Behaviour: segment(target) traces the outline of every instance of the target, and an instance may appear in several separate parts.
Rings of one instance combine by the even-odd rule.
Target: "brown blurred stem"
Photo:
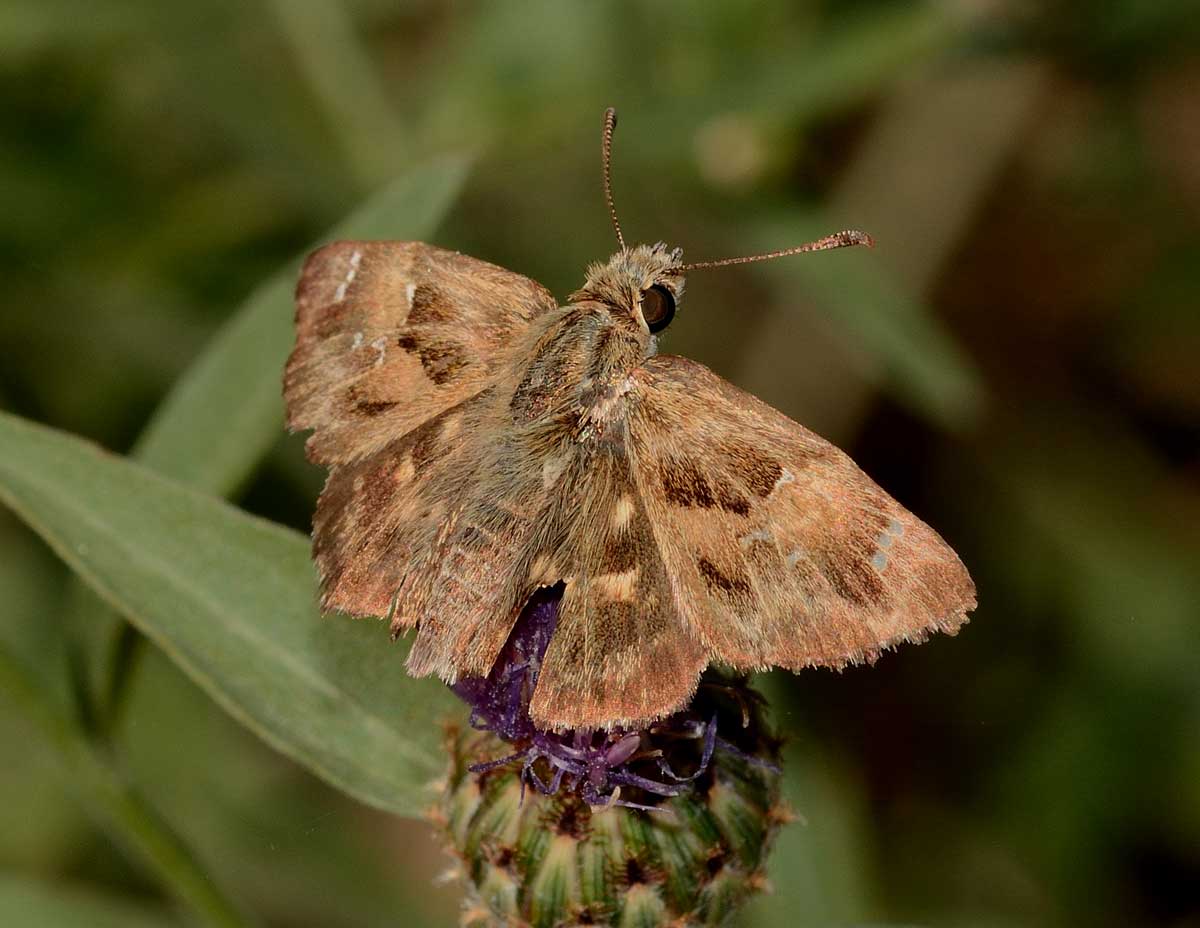
[[[193,853],[140,793],[136,791],[82,730],[58,711],[20,663],[0,644],[0,691],[56,756],[63,784],[100,828],[159,877],[164,886],[191,909],[203,924],[225,928],[244,928],[252,924],[215,884]]]

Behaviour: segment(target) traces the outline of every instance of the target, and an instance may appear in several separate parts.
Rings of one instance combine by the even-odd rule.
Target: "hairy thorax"
[[[633,317],[596,300],[566,306],[548,317],[528,343],[508,405],[513,426],[549,440],[565,440],[588,444],[604,435],[622,416],[625,398],[632,386],[631,375],[654,351],[653,339]]]

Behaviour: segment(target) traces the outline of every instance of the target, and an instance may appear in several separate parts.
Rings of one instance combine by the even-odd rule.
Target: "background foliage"
[[[0,9],[0,231],[0,408],[91,440],[275,522],[305,532],[320,477],[278,425],[278,367],[288,347],[286,298],[295,257],[345,218],[360,234],[414,234],[532,275],[563,296],[613,247],[599,195],[599,122],[606,104],[620,108],[615,184],[627,235],[682,244],[692,260],[779,246],[849,225],[871,230],[879,248],[696,276],[664,349],[695,357],[834,440],[956,546],[978,580],[981,608],[961,635],[884,657],[875,668],[770,679],[779,719],[790,738],[789,794],[805,822],[788,830],[771,875],[777,892],[746,912],[744,925],[1200,925],[1200,445],[1200,92],[1199,26],[1193,2],[733,2],[459,3],[308,0],[108,0],[12,0]],[[15,515],[0,510],[0,865],[0,923],[177,925],[180,897],[215,922],[300,926],[451,923],[457,891],[430,887],[443,864],[422,823],[359,805],[246,732],[155,646],[144,646]],[[112,511],[115,538],[154,548],[154,521],[202,511],[244,529],[238,513],[114,462],[73,470],[84,451],[23,427],[5,427],[0,452],[11,476],[21,448],[26,502],[67,537],[87,522],[69,513]],[[371,664],[354,679],[359,698],[400,670],[400,655],[358,630]],[[238,598],[227,607],[279,627],[283,608]],[[196,530],[195,562],[221,564],[220,545]],[[56,545],[86,575],[88,556]]]

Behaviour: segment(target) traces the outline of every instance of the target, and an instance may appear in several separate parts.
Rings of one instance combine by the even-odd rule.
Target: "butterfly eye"
[[[664,287],[660,285],[655,285],[642,292],[642,315],[651,333],[656,333],[661,331],[669,325],[675,315],[675,301],[673,295]]]

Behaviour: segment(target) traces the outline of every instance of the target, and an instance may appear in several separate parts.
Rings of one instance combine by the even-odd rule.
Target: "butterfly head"
[[[602,140],[602,163],[605,200],[620,250],[606,263],[589,266],[584,288],[571,296],[573,302],[597,301],[608,306],[610,311],[619,314],[628,313],[653,336],[667,327],[673,318],[683,291],[684,274],[689,270],[720,267],[763,261],[794,254],[860,245],[873,246],[872,236],[857,230],[847,230],[791,248],[756,255],[685,264],[681,263],[682,251],[662,244],[627,247],[616,211],[611,184],[611,146],[617,120],[615,110],[611,107],[606,110]]]
[[[662,332],[673,319],[684,291],[684,277],[679,267],[682,256],[682,250],[659,243],[653,245],[640,245],[617,252],[606,262],[596,262],[588,268],[584,287],[572,296],[572,302],[595,301],[606,305],[610,311],[631,316],[636,323],[651,334]]]

